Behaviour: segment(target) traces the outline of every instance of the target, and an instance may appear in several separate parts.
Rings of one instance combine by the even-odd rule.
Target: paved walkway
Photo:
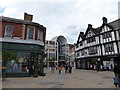
[[[69,73],[65,74],[64,71],[60,74],[58,74],[58,71],[51,72],[50,70],[46,70],[45,68],[46,76],[44,77],[41,76],[37,78],[30,77],[20,78],[7,78],[7,80],[2,83],[3,88],[116,88],[113,84],[113,72],[103,71],[105,72],[95,72],[91,70],[78,70],[74,69],[72,73],[70,75]]]

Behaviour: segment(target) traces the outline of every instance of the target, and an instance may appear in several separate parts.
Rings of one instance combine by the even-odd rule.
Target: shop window
[[[28,39],[34,39],[34,28],[28,28]]]
[[[5,32],[5,33],[4,37],[8,37],[12,38],[13,30],[13,25],[6,25]]]
[[[29,72],[29,59],[30,53],[19,52],[15,52],[5,51],[3,53],[3,59],[5,59],[6,63],[6,72]]]

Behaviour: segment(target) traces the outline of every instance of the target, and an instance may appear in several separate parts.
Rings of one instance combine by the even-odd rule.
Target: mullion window
[[[97,48],[98,47],[94,46],[92,47],[91,47],[87,50],[89,50],[89,55],[96,54],[97,54]]]
[[[105,49],[105,52],[113,52],[114,50],[113,44],[111,43],[107,44],[104,45]]]

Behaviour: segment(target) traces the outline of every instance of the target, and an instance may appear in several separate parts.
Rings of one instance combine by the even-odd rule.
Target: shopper
[[[69,73],[72,73],[72,67],[73,66],[69,65]]]
[[[62,68],[60,65],[58,68],[59,72],[59,74],[61,74]]]
[[[65,73],[67,73],[68,67],[68,65],[65,65],[64,67],[65,69]]]

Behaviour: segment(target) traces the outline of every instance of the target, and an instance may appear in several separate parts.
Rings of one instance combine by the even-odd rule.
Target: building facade
[[[66,65],[65,64],[68,59],[67,58],[66,52],[67,54],[66,47],[67,41],[65,37],[63,36],[59,36],[52,38],[52,42],[53,41],[57,42],[58,47],[57,45],[58,51],[57,50],[58,54],[58,66],[62,65]]]
[[[75,59],[75,46],[71,44],[68,44],[66,38],[63,36],[59,36],[52,38],[52,41],[55,41],[57,46],[56,51],[57,49],[56,54],[57,57],[56,58],[57,64],[55,61],[56,65],[60,66],[59,65],[65,66],[63,65],[67,64],[69,65],[76,66],[74,65]]]
[[[47,67],[55,67],[53,66],[58,65],[58,47],[57,49],[58,45],[57,42],[49,40],[47,40],[45,44],[45,50],[46,54],[45,65]]]
[[[27,76],[32,76],[36,74],[37,76],[37,72],[43,72],[43,68],[44,52],[46,29],[46,28],[38,23],[32,22],[32,18],[33,16],[26,13],[24,15],[24,20],[12,18],[6,17],[1,16],[2,20],[2,26],[0,34],[0,42],[2,46],[0,48],[2,51],[2,59],[3,75],[5,72],[5,76],[8,77],[13,77],[20,76],[18,77]]]
[[[70,64],[75,68],[76,67],[75,64],[75,45],[71,44],[70,45]]]
[[[120,60],[120,19],[114,21],[109,23],[107,22],[107,18],[104,17],[102,18],[103,22],[101,26],[97,28],[93,28],[91,24],[88,24],[88,27],[85,33],[84,32],[80,32],[76,45],[75,51],[76,53],[76,68],[80,68],[91,69],[94,68],[90,66],[93,66],[95,64],[103,65],[103,67],[109,66],[110,69],[112,64],[113,68],[114,66],[114,62],[119,62]]]

